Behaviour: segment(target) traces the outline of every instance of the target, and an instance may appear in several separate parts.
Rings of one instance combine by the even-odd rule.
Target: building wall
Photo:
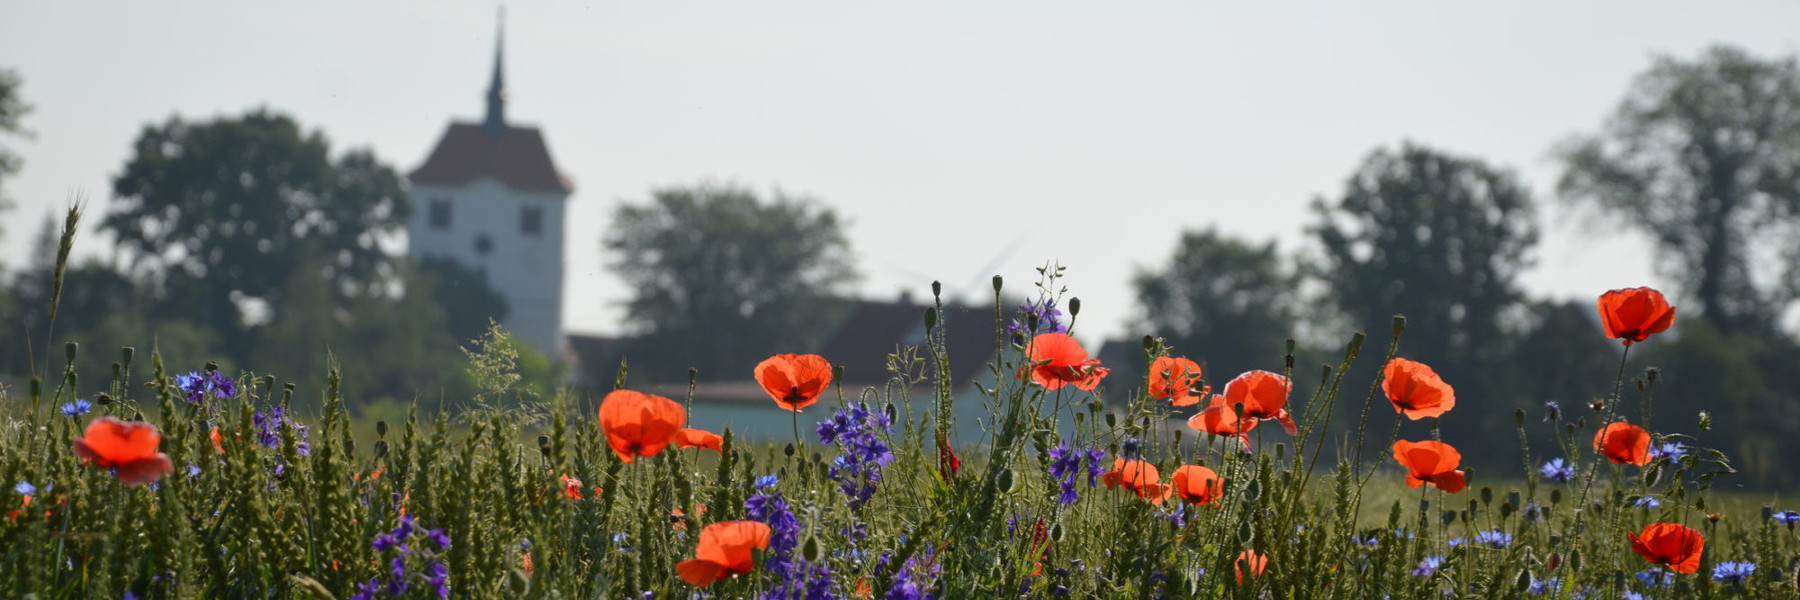
[[[508,301],[509,313],[501,323],[508,331],[556,360],[561,356],[561,335],[564,232],[566,195],[552,192],[517,192],[490,178],[479,178],[460,186],[415,183],[412,187],[414,210],[410,223],[409,244],[412,255],[448,257],[486,273],[489,283]],[[523,208],[536,206],[541,212],[541,230],[534,236],[521,232]],[[438,228],[430,223],[433,202],[448,200],[451,216],[448,227]],[[491,242],[486,253],[478,252],[478,240],[484,236]]]

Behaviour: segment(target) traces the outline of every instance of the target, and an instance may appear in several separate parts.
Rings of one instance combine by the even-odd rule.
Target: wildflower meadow
[[[512,406],[470,399],[456,411],[410,412],[402,422],[359,422],[347,409],[334,374],[326,389],[298,389],[269,374],[165,364],[154,351],[65,347],[64,364],[85,352],[119,352],[111,374],[76,373],[73,367],[5,394],[0,439],[0,596],[11,598],[720,598],[821,599],[1103,598],[1797,598],[1800,507],[1721,502],[1712,487],[1733,475],[1725,454],[1697,445],[1688,434],[1710,427],[1705,415],[1653,415],[1657,374],[1624,372],[1632,348],[1671,327],[1677,312],[1655,289],[1621,289],[1598,294],[1598,335],[1620,340],[1621,355],[1611,394],[1587,406],[1546,406],[1541,416],[1457,403],[1457,382],[1440,379],[1429,356],[1408,355],[1403,316],[1389,330],[1353,335],[1335,364],[1299,366],[1292,355],[1264,357],[1267,369],[1214,374],[1154,337],[1143,339],[1148,371],[1131,373],[1092,357],[1075,337],[1081,301],[1055,292],[1020,310],[1001,301],[1004,281],[993,278],[995,359],[977,382],[986,417],[958,422],[947,360],[941,298],[919,316],[927,333],[916,363],[896,353],[885,387],[847,390],[830,356],[782,353],[743,368],[769,394],[766,410],[786,412],[793,431],[717,432],[687,428],[692,401],[635,391],[628,362],[619,366],[616,389],[596,400],[564,394]],[[1441,420],[1506,420],[1520,432],[1518,448],[1469,447],[1438,434]],[[1470,472],[1460,464],[1471,453],[1517,453],[1514,472]],[[507,365],[477,351],[486,389],[505,389]],[[1526,430],[1553,429],[1556,447],[1525,447]],[[1382,364],[1372,382],[1347,378],[1353,362]],[[323,396],[319,414],[300,414],[295,397]],[[1131,390],[1125,403],[1102,401],[1106,388]],[[984,443],[952,445],[966,430],[979,430]],[[1052,268],[1037,289],[1058,290]],[[1359,419],[1334,422],[1340,404]]]

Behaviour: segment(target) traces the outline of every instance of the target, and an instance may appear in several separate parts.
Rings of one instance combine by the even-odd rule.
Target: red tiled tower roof
[[[457,122],[450,125],[424,164],[410,173],[409,177],[414,183],[462,184],[480,177],[490,177],[520,191],[572,193],[574,187],[555,167],[541,132],[536,128],[505,125],[496,132],[482,124]]]

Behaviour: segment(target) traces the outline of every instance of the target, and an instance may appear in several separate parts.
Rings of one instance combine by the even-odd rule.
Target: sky
[[[812,196],[848,218],[863,298],[925,297],[934,279],[953,295],[984,300],[994,273],[1022,292],[1047,260],[1067,266],[1066,287],[1083,301],[1079,338],[1136,337],[1132,275],[1167,264],[1182,231],[1208,227],[1304,253],[1310,201],[1337,195],[1368,152],[1409,140],[1515,171],[1537,194],[1544,236],[1523,283],[1538,297],[1587,299],[1615,286],[1663,285],[1644,239],[1556,202],[1554,147],[1571,136],[1599,129],[1637,75],[1660,53],[1690,58],[1712,43],[1730,43],[1767,57],[1800,52],[1800,2],[1590,2],[948,2],[917,0],[903,3],[785,2],[513,2],[506,5],[508,119],[542,128],[558,166],[576,185],[567,226],[565,326],[575,332],[616,333],[629,290],[609,270],[599,242],[612,210],[657,188],[712,180]],[[146,3],[0,0],[0,65],[20,72],[33,139],[0,141],[24,156],[24,170],[3,183],[17,208],[5,217],[4,264],[22,266],[40,222],[79,192],[90,197],[90,226],[108,209],[110,185],[143,127],[175,115],[198,120],[269,106],[325,133],[337,148],[368,147],[404,173],[420,164],[451,119],[478,119],[493,55],[496,3],[442,0]],[[89,234],[77,253],[107,253],[109,242]]]

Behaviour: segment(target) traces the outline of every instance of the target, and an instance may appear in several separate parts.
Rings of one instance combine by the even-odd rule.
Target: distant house
[[[854,401],[868,388],[880,389],[893,378],[888,371],[888,359],[905,347],[919,347],[919,357],[930,360],[925,341],[924,306],[903,297],[895,302],[855,300],[842,324],[815,352],[845,369],[842,385],[845,401]],[[943,320],[951,377],[956,389],[959,441],[972,442],[980,432],[974,420],[985,415],[985,406],[974,384],[981,380],[992,386],[992,376],[986,366],[996,356],[996,333],[992,307],[947,306]],[[792,437],[793,415],[777,408],[751,376],[755,361],[743,364],[742,380],[698,383],[693,391],[691,425],[720,432],[725,426],[750,439],[782,440]],[[621,359],[630,361],[631,338],[572,335],[568,337],[572,366],[580,386],[597,398],[613,388]],[[800,415],[802,435],[810,435],[813,423],[828,416],[836,402],[836,390]],[[909,396],[915,416],[922,419],[932,404],[934,386],[929,380],[912,387]],[[687,384],[631,385],[627,387],[687,402]],[[920,372],[929,377],[933,370],[925,364]]]

